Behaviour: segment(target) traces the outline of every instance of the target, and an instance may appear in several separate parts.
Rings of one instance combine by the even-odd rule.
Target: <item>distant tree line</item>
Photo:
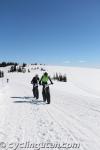
[[[35,66],[40,65],[46,66],[44,65],[46,64],[39,63],[41,64],[35,63],[30,64],[34,66],[35,64]]]
[[[25,68],[27,64],[23,63],[22,66],[17,66],[19,65],[15,64],[11,66],[9,72],[8,70],[9,74],[11,72],[21,72],[25,73],[26,72],[26,68]],[[29,71],[28,70],[28,72],[29,72]]]
[[[14,65],[18,65],[18,63],[14,62],[1,62],[0,65],[0,67],[5,67]]]
[[[22,65],[23,68],[27,66],[26,62],[25,64],[24,62]]]
[[[4,62],[0,62],[0,67],[3,67],[15,65],[17,66],[19,64],[16,62],[8,62],[2,61]],[[34,63],[30,65],[33,65],[37,66],[38,64],[38,63]],[[27,64],[25,63],[23,63],[24,67],[23,65],[24,68]],[[44,64],[39,64],[40,65],[46,65]]]
[[[0,78],[3,78],[4,76],[4,72],[0,70]]]
[[[67,82],[67,76],[66,75],[62,75],[60,72],[60,74],[56,73],[53,77],[53,79],[59,81],[63,82]]]

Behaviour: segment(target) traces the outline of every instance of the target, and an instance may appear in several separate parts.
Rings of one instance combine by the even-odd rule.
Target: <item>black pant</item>
[[[38,86],[34,87],[33,85],[33,95],[37,100],[39,97],[39,95]]]
[[[43,85],[42,93],[43,99],[45,102],[47,100],[48,105],[50,102],[50,91],[49,86],[47,87],[44,86],[47,84]]]

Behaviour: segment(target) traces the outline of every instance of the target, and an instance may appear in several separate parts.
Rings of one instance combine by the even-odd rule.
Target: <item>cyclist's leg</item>
[[[38,85],[35,90],[36,99],[40,98],[39,97]]]
[[[36,97],[35,92],[35,87],[33,87],[33,96]]]
[[[43,101],[46,101],[46,97],[45,90],[45,86],[43,86],[42,91]]]

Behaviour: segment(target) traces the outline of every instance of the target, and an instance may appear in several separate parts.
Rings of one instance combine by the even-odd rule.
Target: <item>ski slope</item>
[[[50,86],[51,98],[51,104],[49,105],[45,104],[42,99],[42,88],[43,87],[39,86],[39,94],[40,96],[38,101],[33,99],[32,90],[32,86],[30,82],[33,76],[36,74],[42,75],[42,72],[38,70],[34,70],[30,73],[12,73],[8,74],[5,68],[5,74],[6,74],[4,79],[0,79],[0,146],[1,150],[4,149],[35,149],[49,149],[48,147],[44,147],[38,144],[52,144],[57,144],[61,146],[60,147],[50,148],[55,150],[58,149],[65,150],[65,149],[88,150],[100,150],[100,91],[99,93],[100,87],[100,69],[80,68],[69,67],[49,66],[45,66],[45,68],[52,77],[55,72],[66,74],[68,79],[67,83],[54,81],[54,84]],[[37,144],[35,148],[28,147],[31,143]],[[5,83],[7,78],[9,78],[9,83]],[[28,143],[28,146],[25,147],[25,143]]]

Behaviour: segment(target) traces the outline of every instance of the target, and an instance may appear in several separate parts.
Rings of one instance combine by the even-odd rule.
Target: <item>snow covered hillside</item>
[[[5,78],[0,78],[0,150],[6,150],[11,149],[15,150],[20,149],[30,149],[37,150],[41,149],[43,150],[47,149],[56,150],[74,149],[79,150],[100,150],[100,69],[80,68],[70,67],[48,66],[43,66],[47,70],[51,77],[57,72],[67,75],[68,82],[62,82],[52,81],[55,83],[51,86],[50,84],[51,102],[50,106],[43,102],[42,95],[42,86],[39,86],[39,100],[33,99],[32,90],[32,86],[30,82],[32,78],[35,74],[39,74],[40,78],[43,73],[39,70],[33,70],[29,73],[7,73],[7,68],[2,68],[5,73]],[[9,83],[6,82],[7,78],[9,78]],[[31,66],[28,67],[31,68]]]

